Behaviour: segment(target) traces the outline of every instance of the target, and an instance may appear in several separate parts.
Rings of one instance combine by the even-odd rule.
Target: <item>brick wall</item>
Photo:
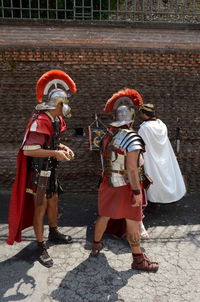
[[[0,158],[1,162],[0,177],[1,189],[10,189],[14,176],[16,154],[22,140],[24,128],[36,104],[35,91],[35,85],[38,78],[45,72],[51,69],[60,69],[68,73],[77,84],[78,92],[72,99],[71,104],[73,117],[67,121],[68,131],[63,137],[64,142],[74,149],[76,156],[74,161],[60,165],[60,173],[64,189],[71,192],[96,191],[100,172],[100,163],[98,153],[88,151],[87,126],[93,121],[95,111],[105,124],[111,120],[102,114],[102,109],[107,99],[115,92],[124,87],[134,88],[140,92],[144,101],[154,103],[157,109],[157,115],[167,124],[172,145],[176,150],[176,128],[181,127],[181,141],[180,152],[177,156],[183,173],[186,177],[189,188],[195,190],[199,189],[198,185],[200,160],[199,128],[200,122],[200,104],[199,100],[200,90],[200,53],[196,50],[156,49],[126,49],[120,48],[112,49],[68,47],[59,48],[47,47],[49,48],[13,47],[0,50],[0,71],[1,75],[0,84],[0,118],[0,143],[1,147]],[[76,128],[83,128],[85,136],[76,135]],[[136,120],[136,129],[140,123]]]

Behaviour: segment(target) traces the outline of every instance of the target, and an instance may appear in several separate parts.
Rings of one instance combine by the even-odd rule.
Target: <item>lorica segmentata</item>
[[[116,187],[123,186],[129,184],[128,176],[126,169],[126,157],[127,153],[135,150],[139,150],[144,151],[144,143],[141,137],[136,133],[132,130],[126,129],[119,129],[119,131],[115,134],[106,147],[107,148],[106,152],[107,156],[104,159],[105,173],[107,177],[108,181],[111,186]],[[139,159],[138,164],[139,166]]]

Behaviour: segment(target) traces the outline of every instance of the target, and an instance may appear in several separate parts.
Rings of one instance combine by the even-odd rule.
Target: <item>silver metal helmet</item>
[[[111,125],[115,127],[119,127],[127,124],[135,122],[134,121],[135,116],[135,112],[134,108],[126,106],[127,105],[122,105],[118,107],[117,108],[115,111],[115,121],[110,124]]]
[[[74,93],[77,91],[76,86],[76,85],[72,79],[64,72],[60,70],[51,70],[42,75],[38,81],[36,85],[36,95],[39,103],[35,108],[40,111],[41,110],[56,109],[57,105],[61,102],[63,106],[62,111],[63,115],[70,118],[71,114],[70,113],[71,109],[68,104],[69,100],[68,99],[69,96],[68,91],[70,91]],[[43,100],[43,96],[46,95],[48,100],[44,101]],[[58,85],[62,87],[63,89],[59,88]]]
[[[135,111],[134,108],[142,105],[143,101],[141,96],[137,91],[133,89],[126,88],[121,90],[116,93],[114,93],[110,99],[108,99],[103,110],[105,114],[110,114],[110,113],[114,114],[114,120],[116,120],[110,124],[113,126],[118,127],[129,124],[134,122],[135,115]]]
[[[56,106],[60,103],[67,103],[69,102],[67,97],[68,97],[67,93],[63,90],[61,89],[55,89],[51,90],[48,96],[48,98],[46,102],[43,102],[39,104],[36,106],[36,110],[55,109],[56,109]]]

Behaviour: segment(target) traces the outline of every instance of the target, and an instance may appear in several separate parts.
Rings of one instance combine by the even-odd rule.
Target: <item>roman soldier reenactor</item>
[[[91,255],[96,257],[103,248],[102,237],[108,226],[110,219],[114,220],[123,219],[126,223],[126,236],[132,252],[133,258],[132,267],[133,269],[149,271],[157,271],[159,266],[157,262],[153,262],[142,252],[140,244],[140,226],[143,216],[142,209],[145,202],[145,196],[142,185],[143,169],[143,153],[145,150],[145,145],[141,137],[133,130],[132,126],[134,122],[135,114],[135,107],[139,107],[143,103],[141,95],[135,90],[131,89],[123,89],[111,97],[106,103],[104,110],[104,114],[113,114],[115,120],[109,125],[111,126],[108,130],[108,134],[103,137],[101,150],[103,159],[104,167],[102,175],[102,180],[99,188],[98,197],[98,208],[99,216],[96,221]]]
[[[9,225],[9,233],[7,243],[11,245],[15,242],[19,242],[22,240],[21,236],[22,230],[33,225],[38,247],[38,259],[44,266],[49,267],[53,266],[53,261],[49,255],[44,240],[44,217],[46,213],[48,217],[49,229],[48,239],[55,243],[72,243],[72,236],[66,236],[58,231],[57,224],[57,209],[58,197],[62,190],[60,183],[57,176],[57,168],[59,161],[67,161],[73,158],[74,154],[72,150],[60,142],[60,134],[67,129],[63,117],[70,117],[71,107],[68,105],[70,93],[76,93],[76,86],[74,82],[65,72],[58,70],[51,70],[42,75],[38,81],[36,87],[36,95],[39,103],[26,128],[24,139],[17,157],[17,166],[16,177],[12,189],[8,221]]]

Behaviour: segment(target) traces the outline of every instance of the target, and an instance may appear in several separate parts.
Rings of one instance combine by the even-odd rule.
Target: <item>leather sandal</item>
[[[101,241],[93,241],[92,247],[91,256],[95,256],[94,257],[98,256],[99,252],[103,249],[104,245]]]
[[[141,255],[134,256],[134,254],[133,253],[133,258],[132,269],[140,270],[145,271],[151,272],[156,272],[158,270],[159,266],[160,265],[156,262],[152,262],[144,253],[139,254]]]

